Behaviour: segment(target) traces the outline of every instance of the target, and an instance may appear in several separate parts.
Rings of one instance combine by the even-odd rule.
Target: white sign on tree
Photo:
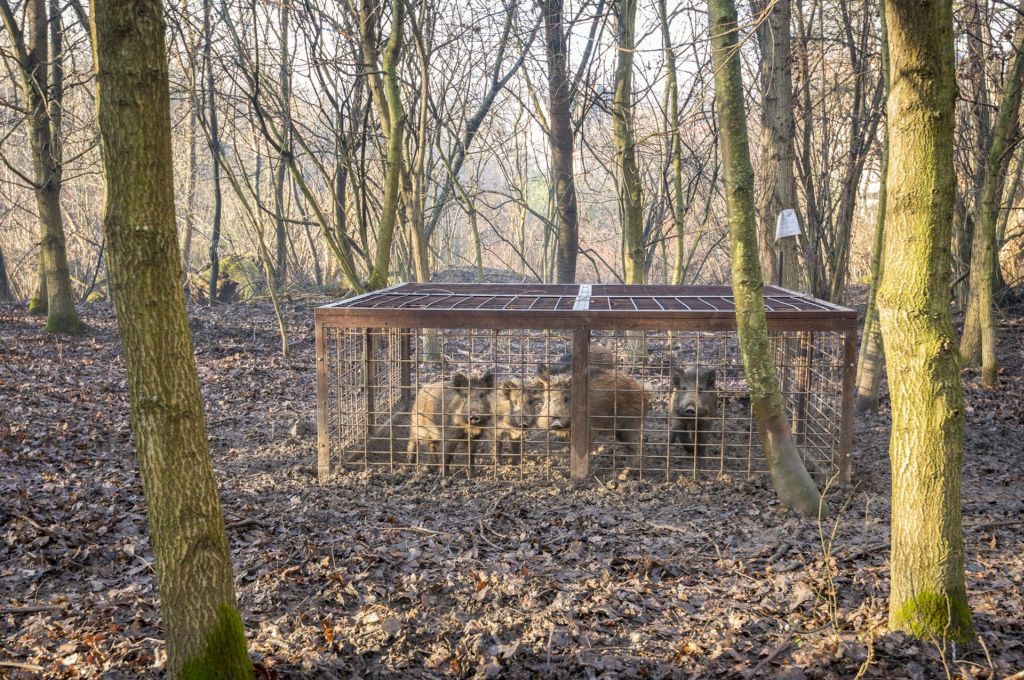
[[[775,235],[776,241],[786,237],[799,235],[801,231],[798,218],[794,209],[783,209],[778,216]]]

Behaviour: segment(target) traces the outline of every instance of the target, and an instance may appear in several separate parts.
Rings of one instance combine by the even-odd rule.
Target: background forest
[[[648,2],[456,3],[296,2],[223,2],[178,2],[167,5],[177,209],[182,255],[196,299],[203,299],[213,279],[221,300],[300,288],[355,289],[401,280],[423,280],[450,267],[504,268],[525,279],[713,283],[729,280],[722,180],[705,9],[702,5]],[[885,107],[879,10],[876,2],[817,0],[788,7],[742,5],[740,53],[744,67],[765,253],[780,208],[796,208],[804,233],[794,251],[800,262],[794,287],[840,302],[848,285],[869,283],[880,183]],[[72,292],[76,300],[106,296],[101,220],[102,188],[86,8],[77,0],[4,1],[5,16],[42,65],[33,82],[46,106],[37,112],[25,105],[25,83],[10,30],[0,34],[5,76],[0,84],[4,133],[0,141],[0,242],[9,297],[28,300],[39,287],[40,229],[33,171],[33,115],[45,115],[55,155],[46,180],[60,207],[50,220],[62,219]],[[1014,73],[1016,6],[970,0],[955,8],[958,102],[954,296],[962,305],[967,297],[971,244],[1000,102]],[[1005,282],[1020,286],[1022,229],[1016,211],[1021,176],[1015,116],[1005,144],[996,236]],[[401,10],[402,33],[393,32],[396,7]]]

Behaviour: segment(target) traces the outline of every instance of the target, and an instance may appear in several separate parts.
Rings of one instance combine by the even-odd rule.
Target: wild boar
[[[673,389],[671,397],[671,442],[684,444],[696,456],[711,453],[710,430],[718,413],[718,394],[716,388],[716,370],[708,368],[692,367],[682,370],[673,364],[671,371],[671,380]]]
[[[589,356],[589,365],[591,369],[607,370],[608,371],[615,370],[616,366],[616,358],[614,353],[602,345],[596,344],[590,347]],[[570,374],[572,370],[572,351],[567,351],[546,367],[550,375]]]
[[[493,374],[489,372],[482,376],[470,378],[461,373],[456,373],[447,381],[427,384],[419,389],[413,407],[410,422],[410,433],[407,450],[411,454],[425,445],[430,452],[436,452],[443,441],[445,454],[455,451],[460,446],[465,444],[468,452],[474,442],[491,424],[493,411],[490,401],[490,394],[494,383]]]
[[[626,373],[592,367],[588,372],[589,392],[590,434],[591,442],[603,433],[614,437],[625,445],[633,461],[631,466],[636,468],[640,451],[640,431],[649,401],[649,395],[642,385]],[[538,368],[538,388],[541,394],[536,424],[539,428],[551,431],[562,437],[570,437],[572,423],[571,374],[553,374],[543,365]]]
[[[496,390],[493,401],[495,436],[495,458],[499,455],[504,442],[508,442],[513,456],[521,460],[522,454],[523,439],[535,420],[534,411],[537,392],[534,387],[523,385],[514,381],[504,381]]]

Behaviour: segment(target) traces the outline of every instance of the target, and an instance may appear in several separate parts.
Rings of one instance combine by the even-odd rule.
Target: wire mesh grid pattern
[[[340,470],[420,471],[437,474],[514,479],[530,476],[579,478],[628,474],[647,479],[761,474],[768,471],[746,388],[733,314],[728,290],[645,286],[642,296],[629,295],[638,286],[425,286],[405,285],[317,310],[319,469],[321,477]],[[794,438],[809,469],[820,481],[835,474],[847,478],[855,313],[779,289],[774,308],[766,302],[773,355]],[[460,316],[445,318],[441,311],[462,310]],[[712,309],[693,309],[711,299]]]

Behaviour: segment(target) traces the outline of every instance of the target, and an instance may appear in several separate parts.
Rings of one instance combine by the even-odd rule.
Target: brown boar
[[[474,441],[490,426],[492,415],[489,393],[493,386],[493,374],[488,373],[478,378],[469,378],[461,373],[456,373],[448,381],[431,383],[419,388],[413,407],[410,422],[410,433],[407,450],[411,454],[425,446],[430,452],[437,452],[443,441],[445,454],[451,452],[463,444],[469,449]]]
[[[616,369],[616,358],[614,353],[603,345],[595,344],[589,349],[589,368],[594,369],[610,371]],[[566,351],[546,368],[551,375],[570,374],[572,370],[572,351]]]
[[[533,411],[537,397],[537,390],[530,386],[526,386],[514,381],[505,381],[497,389],[493,399],[495,438],[494,456],[499,456],[503,443],[508,442],[513,456],[522,460],[523,439],[535,420]]]
[[[602,434],[613,436],[625,445],[633,461],[631,465],[636,468],[640,451],[640,432],[650,397],[641,384],[625,373],[593,367],[588,371],[589,385],[589,406],[591,443]],[[562,437],[570,437],[572,423],[571,374],[551,374],[544,365],[538,369],[538,385],[541,395],[536,424],[539,428],[551,431]]]
[[[684,444],[695,456],[711,454],[710,429],[718,412],[718,396],[716,388],[716,370],[708,368],[692,367],[682,370],[673,364],[671,372],[672,390],[671,401],[671,442]]]

